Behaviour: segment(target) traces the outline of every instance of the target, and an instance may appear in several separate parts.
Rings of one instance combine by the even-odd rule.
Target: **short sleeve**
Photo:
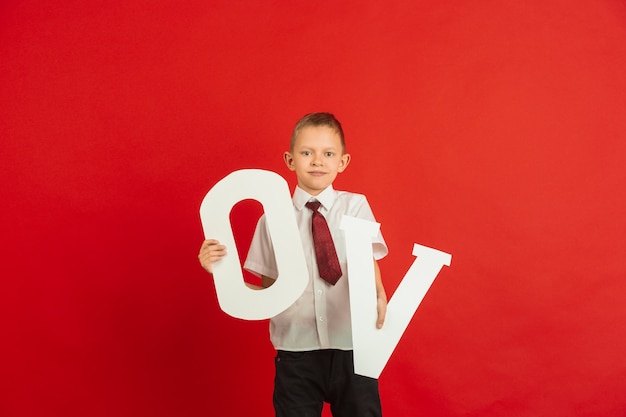
[[[376,260],[379,260],[385,257],[388,253],[388,248],[380,230],[379,229],[377,236],[372,238],[373,251],[373,255]],[[355,217],[366,220],[376,222],[374,215],[366,197],[362,196],[361,204],[359,204],[355,214]]]
[[[257,223],[250,247],[244,265],[244,269],[258,276],[265,276],[276,279],[278,276],[278,271],[275,259],[273,247],[269,231],[267,227],[265,215],[263,215]]]

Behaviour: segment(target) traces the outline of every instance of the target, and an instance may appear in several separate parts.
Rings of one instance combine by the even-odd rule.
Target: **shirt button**
[[[324,320],[324,318],[320,316],[319,319],[320,322],[323,322]]]
[[[317,290],[317,294],[320,295],[324,294],[323,293],[323,291],[324,290],[321,289]]]

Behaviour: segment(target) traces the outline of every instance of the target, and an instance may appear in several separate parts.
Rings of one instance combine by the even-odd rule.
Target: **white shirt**
[[[312,196],[297,186],[293,196],[293,203],[303,247],[309,275],[309,283],[304,292],[296,302],[286,310],[270,320],[270,337],[275,349],[294,351],[302,351],[324,349],[335,349],[348,350],[352,349],[352,341],[345,242],[343,231],[338,228],[343,214],[375,222],[374,216],[364,195],[334,190],[331,185],[317,196]],[[312,211],[304,206],[309,200],[318,200],[321,204],[319,210],[327,220],[336,249],[343,275],[333,287],[319,277],[312,238],[311,229]],[[263,215],[257,225],[244,268],[255,274],[276,278],[278,273],[271,241]],[[384,257],[389,251],[380,231],[378,236],[372,240],[374,258],[378,260]],[[290,279],[287,275],[279,279]]]

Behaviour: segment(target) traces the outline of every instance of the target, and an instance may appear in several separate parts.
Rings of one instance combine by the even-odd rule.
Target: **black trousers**
[[[320,417],[324,402],[329,402],[333,417],[381,417],[382,415],[377,379],[354,374],[353,351],[331,350],[312,351],[300,352],[278,351],[275,359],[276,371],[274,393],[273,397],[276,417]]]

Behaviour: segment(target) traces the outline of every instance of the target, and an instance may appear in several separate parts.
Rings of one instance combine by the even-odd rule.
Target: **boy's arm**
[[[198,257],[200,264],[207,272],[212,273],[213,271],[213,263],[219,261],[222,257],[226,255],[226,247],[214,239],[208,239],[202,243]],[[261,286],[245,283],[249,288],[256,289],[260,289],[267,288],[274,283],[275,279],[265,276],[261,276]]]
[[[384,323],[385,318],[387,309],[387,298],[385,290],[383,284],[378,262],[374,259],[375,278],[376,282],[377,302],[377,307],[378,317],[376,325],[378,329],[382,328]]]

